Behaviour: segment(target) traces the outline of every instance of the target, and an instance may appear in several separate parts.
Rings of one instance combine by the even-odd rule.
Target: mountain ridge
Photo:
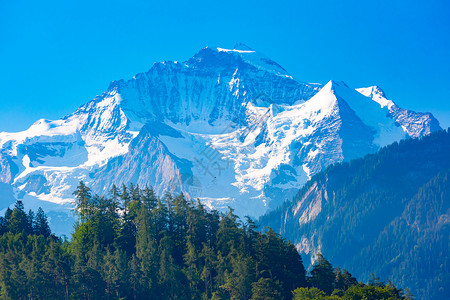
[[[319,251],[334,261],[341,263],[343,267],[352,269],[356,275],[366,280],[370,279],[369,269],[383,279],[390,279],[397,285],[408,288],[421,299],[442,299],[448,292],[448,272],[449,264],[448,247],[450,186],[449,182],[450,162],[448,155],[450,148],[450,131],[440,131],[419,139],[404,140],[384,147],[374,154],[369,154],[362,158],[330,166],[324,171],[317,174],[303,187],[292,201],[285,202],[282,206],[260,218],[260,225],[270,227],[294,243],[299,251],[306,257],[305,262],[313,263],[315,254]]]
[[[0,177],[3,182],[13,186],[16,196],[24,199],[25,204],[69,203],[73,200],[72,191],[80,179],[93,184],[97,193],[106,193],[113,183],[122,184],[124,179],[141,185],[150,184],[159,192],[184,192],[189,197],[197,197],[211,208],[224,209],[231,204],[241,216],[248,214],[256,217],[294,195],[297,189],[314,174],[333,163],[351,159],[376,151],[379,147],[406,137],[419,137],[440,129],[438,121],[430,114],[415,113],[400,108],[378,92],[365,96],[366,90],[353,90],[344,83],[331,81],[325,85],[303,83],[294,79],[279,65],[255,51],[206,47],[185,62],[169,62],[155,63],[149,71],[137,74],[132,79],[113,81],[105,92],[78,108],[74,113],[55,121],[40,120],[21,133],[0,133]],[[133,141],[139,137],[146,145],[159,149],[157,154]],[[158,128],[159,133],[149,134]],[[383,106],[384,101],[393,104]],[[277,197],[281,192],[283,199]],[[153,154],[158,158],[150,159]]]

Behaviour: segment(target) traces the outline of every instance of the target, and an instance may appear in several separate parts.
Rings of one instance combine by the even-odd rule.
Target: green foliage
[[[377,299],[396,300],[405,299],[401,294],[395,287],[388,285],[378,286],[370,284],[370,285],[359,284],[352,286],[344,292],[345,291],[339,290],[335,290],[336,292],[329,296],[326,295],[326,293],[316,288],[299,288],[293,291],[293,300],[379,300]]]
[[[30,229],[32,225],[31,220],[29,215],[28,217],[24,210],[24,206],[21,200],[19,200],[15,203],[15,207],[11,213],[11,214],[7,220],[7,225],[8,231],[9,231],[16,234],[19,233],[24,232],[22,233],[28,234],[32,233]]]
[[[293,300],[319,300],[326,299],[326,293],[317,288],[314,287],[310,288],[298,288],[293,291]]]
[[[76,192],[76,208],[79,218],[70,242],[57,238],[51,234],[45,214],[40,208],[36,215],[24,213],[23,204],[19,201],[13,210],[7,211],[4,218],[0,219],[0,297],[6,299],[245,299],[261,300],[265,299],[288,300],[295,295],[316,293],[316,289],[296,289],[307,287],[306,273],[300,256],[293,245],[283,239],[268,227],[264,233],[257,231],[255,224],[249,217],[242,223],[231,209],[225,214],[206,210],[201,203],[188,200],[181,194],[175,197],[168,195],[158,199],[150,188],[141,189],[137,186],[123,186],[120,190],[113,186],[109,197],[91,195],[89,189],[81,182]],[[369,289],[363,291],[352,289],[358,282],[346,271],[335,270],[321,255],[308,281],[330,294],[329,286],[351,291],[355,297],[371,295],[376,293]],[[394,295],[395,288],[378,284],[376,292],[382,295]],[[331,297],[343,296],[337,290]]]
[[[283,299],[282,294],[282,286],[277,282],[269,278],[260,278],[258,281],[253,283],[252,286],[252,293],[253,295],[251,299],[254,300],[265,300],[278,299],[282,300]]]
[[[336,277],[333,272],[333,268],[331,264],[325,259],[320,252],[317,256],[317,260],[312,269],[310,273],[309,281],[312,286],[319,289],[323,291],[328,295],[332,293],[334,289],[334,284]]]
[[[345,293],[343,297],[345,299],[365,299],[369,300],[376,299],[387,299],[392,300],[401,299],[401,296],[398,290],[394,287],[390,285],[384,285],[380,286],[374,285],[356,285],[349,288]]]
[[[45,214],[43,210],[39,207],[35,218],[34,221],[33,228],[34,226],[34,233],[38,235],[42,235],[48,238],[51,234],[51,230],[48,224],[47,216]]]

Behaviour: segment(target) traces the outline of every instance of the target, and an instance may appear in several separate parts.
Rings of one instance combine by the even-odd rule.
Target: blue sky
[[[122,1],[60,1],[22,1],[2,0],[0,6],[0,131],[16,131],[25,129],[39,118],[57,119],[72,112],[78,107],[104,91],[112,80],[131,78],[134,74],[148,70],[155,61],[172,60],[185,61],[204,46],[232,47],[236,42],[242,42],[263,53],[280,64],[300,81],[325,83],[331,79],[344,81],[353,88],[379,84],[389,97],[402,107],[419,111],[430,111],[440,120],[443,127],[450,126],[450,6],[447,0],[410,1],[330,1],[317,0],[305,1],[255,1],[251,0],[229,1],[138,1],[134,0]]]

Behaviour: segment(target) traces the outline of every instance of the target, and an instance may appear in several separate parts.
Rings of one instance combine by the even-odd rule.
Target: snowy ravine
[[[16,199],[23,199],[27,208],[43,207],[48,213],[53,231],[70,234],[73,218],[71,211],[74,190],[80,180],[85,181],[95,193],[106,194],[113,184],[131,183],[152,186],[158,194],[184,192],[188,197],[198,198],[209,207],[222,210],[231,205],[239,216],[249,215],[256,217],[292,197],[311,176],[333,163],[362,156],[388,144],[406,137],[420,137],[440,128],[438,121],[429,113],[417,113],[403,109],[387,98],[378,87],[352,89],[342,82],[331,81],[324,85],[303,83],[296,80],[275,62],[240,43],[232,49],[206,47],[186,62],[169,62],[155,63],[149,72],[138,74],[128,81],[121,80],[112,82],[106,92],[82,106],[72,114],[56,121],[39,120],[26,131],[15,133],[0,132],[0,209],[4,209]]]

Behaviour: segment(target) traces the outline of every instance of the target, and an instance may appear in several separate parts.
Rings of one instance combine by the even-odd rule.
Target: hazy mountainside
[[[73,198],[72,192],[79,180],[83,180],[98,193],[106,193],[112,185],[132,182],[142,186],[151,184],[158,193],[183,191],[188,197],[197,197],[211,208],[223,209],[228,206],[234,207],[239,215],[258,216],[285,200],[292,198],[300,187],[313,175],[331,164],[358,157],[405,137],[419,137],[440,129],[438,121],[430,113],[418,113],[402,109],[386,98],[383,92],[376,87],[354,90],[342,82],[328,82],[325,86],[303,83],[293,79],[279,64],[240,43],[234,49],[204,48],[186,62],[169,62],[155,63],[149,72],[138,74],[131,79],[112,82],[106,92],[82,106],[72,114],[56,121],[39,120],[26,131],[15,133],[0,132],[0,181],[12,186],[15,197],[23,199],[26,206],[35,209],[42,205],[49,214],[56,213],[64,219]],[[51,224],[55,226],[55,218],[50,219]]]
[[[421,299],[443,299],[450,294],[450,263],[449,246],[450,222],[450,132],[440,131],[418,140],[412,139],[393,144],[363,158],[332,166],[325,171],[314,176],[300,191],[292,202],[287,202],[277,209],[260,218],[261,226],[269,226],[294,243],[300,252],[311,258],[316,252],[320,251],[333,262],[353,271],[355,275],[364,280],[369,280],[372,272],[384,279],[391,279],[396,285],[409,288]]]

